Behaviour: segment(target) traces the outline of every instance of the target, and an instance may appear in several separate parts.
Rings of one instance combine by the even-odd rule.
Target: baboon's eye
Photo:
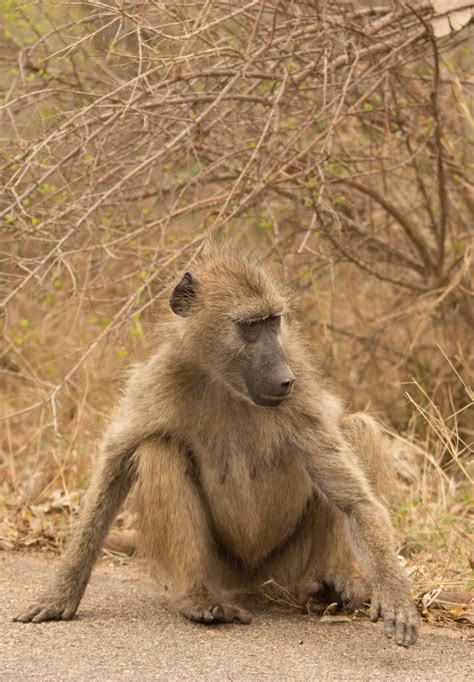
[[[281,316],[279,315],[273,315],[268,318],[264,321],[266,322],[270,325],[272,329],[279,330],[281,325]]]
[[[279,332],[281,321],[281,317],[278,315],[272,315],[267,317],[258,319],[252,318],[237,321],[236,324],[243,338],[248,342],[252,342],[256,340],[263,329],[270,329],[275,332]]]

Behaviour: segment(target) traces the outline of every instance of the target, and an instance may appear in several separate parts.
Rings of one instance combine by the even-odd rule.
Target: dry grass
[[[0,49],[0,157],[1,177],[0,306],[3,316],[0,356],[0,468],[1,542],[4,547],[60,548],[85,484],[101,430],[120,385],[122,368],[145,352],[145,340],[161,307],[163,285],[182,258],[192,257],[210,233],[239,238],[275,264],[275,269],[295,290],[307,332],[352,409],[371,409],[397,438],[392,447],[405,485],[395,509],[402,544],[400,550],[414,573],[418,593],[440,586],[468,589],[472,461],[473,284],[472,279],[472,157],[468,156],[471,131],[472,57],[465,44],[470,28],[437,41],[430,30],[431,3],[324,3],[251,0],[239,4],[217,1],[192,3],[85,2],[1,3],[3,39]]]

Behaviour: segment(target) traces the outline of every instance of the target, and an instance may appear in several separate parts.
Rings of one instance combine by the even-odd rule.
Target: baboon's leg
[[[105,537],[122,503],[130,489],[134,476],[133,466],[131,460],[134,448],[126,448],[108,443],[97,465],[82,507],[77,525],[64,554],[58,574],[54,582],[38,602],[16,617],[16,621],[37,623],[48,620],[69,620],[73,618],[88,582],[92,568],[100,550]]]
[[[363,566],[356,554],[349,530],[347,516],[341,510],[321,496],[311,505],[299,531],[278,556],[272,559],[266,569],[270,575],[288,589],[303,603],[310,598],[323,601],[338,601],[348,609],[355,608],[370,597],[370,589]],[[362,469],[378,499],[384,500],[391,478],[391,472],[382,449],[383,438],[379,427],[371,417],[358,413],[344,417],[342,426],[345,436],[356,454]]]
[[[130,556],[131,557],[135,555],[137,547],[136,533],[132,530],[117,532],[111,531],[107,536],[103,544],[103,549],[111,552]]]
[[[354,550],[354,546],[350,534],[346,516],[338,509],[332,506],[324,500],[324,515],[326,519],[325,537],[315,534],[312,539],[315,556],[323,550],[325,558],[323,569],[321,573],[321,561],[317,562],[317,579],[313,585],[307,579],[303,586],[302,594],[306,593],[310,597],[338,602],[348,610],[354,610],[370,597],[370,587],[365,571]]]
[[[298,602],[304,604],[310,599],[327,603],[337,601],[349,609],[354,608],[368,596],[368,589],[361,566],[354,553],[344,514],[321,495],[312,501],[298,529],[282,549],[268,560],[258,576],[259,581],[271,579],[291,593]]]
[[[205,505],[196,482],[192,458],[183,446],[169,439],[154,439],[142,443],[135,455],[138,477],[137,501],[139,506],[138,552],[147,558],[151,565],[161,570],[169,581],[172,602],[186,618],[199,623],[213,623],[232,622],[249,623],[252,617],[242,609],[228,602],[223,591],[223,565],[218,554],[209,528]]]

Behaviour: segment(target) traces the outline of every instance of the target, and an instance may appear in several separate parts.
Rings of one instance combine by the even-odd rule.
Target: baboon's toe
[[[234,623],[241,624],[250,624],[252,620],[250,613],[238,607],[221,605],[215,605],[203,607],[201,606],[191,606],[183,607],[180,611],[181,615],[193,622],[209,625],[214,624],[230,624]]]
[[[368,599],[369,593],[367,586],[364,580],[360,576],[347,575],[340,573],[329,575],[324,581],[332,595],[333,601],[337,601],[345,610],[351,612],[359,608],[364,601]]]

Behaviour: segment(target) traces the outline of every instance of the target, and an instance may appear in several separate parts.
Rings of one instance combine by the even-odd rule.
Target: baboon
[[[159,324],[157,335],[160,343],[149,359],[133,368],[105,436],[101,454],[75,530],[54,583],[37,603],[15,618],[22,623],[73,619],[110,525],[132,486],[136,489],[139,508],[139,543],[148,559],[168,576],[174,602],[182,616],[199,623],[250,623],[251,615],[234,601],[239,590],[249,591],[270,578],[296,595],[302,602],[323,596],[328,589],[347,607],[354,607],[370,596],[372,621],[383,616],[385,634],[401,646],[415,644],[419,617],[410,595],[410,583],[395,555],[390,521],[381,496],[384,467],[378,427],[368,415],[344,415],[343,408],[305,344],[290,311],[289,299],[265,266],[231,248],[218,250],[214,245],[172,289],[169,300],[171,310]]]

